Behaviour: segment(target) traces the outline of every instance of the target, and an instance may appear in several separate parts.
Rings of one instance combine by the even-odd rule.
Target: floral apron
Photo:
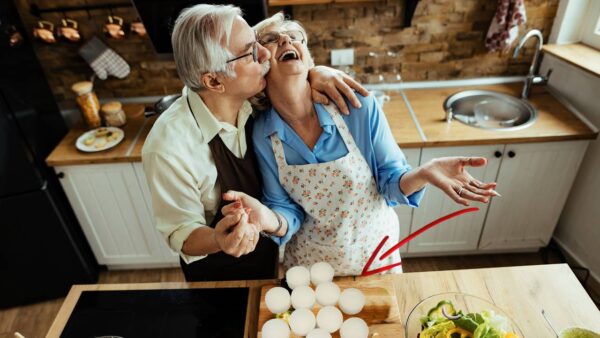
[[[279,173],[279,181],[294,201],[303,207],[306,217],[299,230],[286,245],[284,263],[286,269],[299,264],[308,267],[316,262],[325,261],[331,264],[337,276],[359,275],[371,255],[384,236],[389,235],[392,246],[399,238],[399,224],[397,216],[379,193],[371,169],[355,143],[345,123],[333,105],[327,105],[326,109],[331,116],[348,150],[346,155],[332,162],[301,165],[288,165],[285,159],[283,146],[277,134],[271,135],[271,141]],[[382,262],[376,257],[371,269],[401,261],[397,251]],[[402,273],[400,266],[388,271],[394,273]]]

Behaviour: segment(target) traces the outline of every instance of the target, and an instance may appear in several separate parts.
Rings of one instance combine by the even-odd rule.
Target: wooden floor
[[[403,258],[403,266],[404,272],[413,272],[494,267],[543,264],[544,260],[540,253],[532,253],[528,254],[512,254],[469,256],[455,256],[424,258]],[[13,338],[13,332],[18,331],[27,338],[38,337],[44,337],[60,308],[63,299],[54,300],[10,309],[0,310],[0,338]],[[100,273],[99,283],[129,283],[183,281],[183,275],[179,269],[134,270],[128,271],[104,271]],[[548,262],[553,263],[560,262],[551,256]],[[595,293],[592,297],[598,302],[600,299]]]

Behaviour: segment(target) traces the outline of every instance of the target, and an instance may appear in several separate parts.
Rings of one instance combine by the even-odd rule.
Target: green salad
[[[420,318],[422,329],[417,338],[519,338],[518,334],[508,331],[508,322],[506,318],[497,314],[490,310],[485,310],[479,313],[463,313],[462,310],[456,311],[452,301],[444,300],[439,302],[436,306],[428,311],[427,315]]]

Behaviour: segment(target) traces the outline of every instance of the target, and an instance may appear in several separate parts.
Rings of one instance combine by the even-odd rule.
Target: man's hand
[[[228,191],[222,195],[223,200],[234,202],[223,207],[221,211],[224,216],[232,213],[239,209],[247,208],[251,210],[249,217],[249,222],[258,226],[259,230],[269,233],[273,233],[278,227],[279,223],[273,211],[272,211],[256,199],[244,193],[236,191]]]
[[[239,257],[254,251],[259,239],[259,230],[257,226],[248,222],[248,215],[244,209],[239,209],[224,216],[217,224],[214,231],[215,240],[220,249],[227,254],[235,257]]]
[[[328,104],[330,99],[332,99],[341,112],[347,115],[349,114],[349,110],[343,97],[344,96],[349,100],[354,107],[360,108],[361,104],[354,91],[355,90],[363,96],[368,96],[369,92],[360,84],[344,72],[331,68],[323,66],[316,66],[309,70],[308,79],[311,87],[312,101],[323,104]]]

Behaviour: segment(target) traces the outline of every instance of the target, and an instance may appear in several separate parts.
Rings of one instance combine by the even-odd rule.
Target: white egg
[[[341,326],[343,322],[343,316],[341,312],[337,307],[333,306],[326,306],[319,310],[316,318],[318,327],[323,329],[331,333],[337,331]]]
[[[294,309],[299,309],[303,308],[312,309],[315,303],[316,298],[315,293],[310,286],[298,286],[292,291],[291,298],[291,303]]]
[[[288,325],[284,320],[280,319],[271,319],[264,323],[261,332],[263,338],[289,338],[290,334],[290,329]]]
[[[332,282],[326,282],[319,284],[316,288],[316,299],[318,303],[322,306],[327,306],[334,305],[337,303],[340,296],[340,289],[338,285]]]
[[[291,304],[291,299],[290,294],[286,288],[280,287],[274,287],[269,290],[265,295],[265,302],[268,309],[274,314],[278,314],[286,311],[290,308]]]
[[[345,320],[340,329],[340,338],[367,338],[369,333],[369,329],[365,321],[360,318],[352,317]]]
[[[310,331],[306,337],[307,338],[332,338],[331,334],[328,332],[320,328],[316,328],[311,331]]]
[[[341,310],[345,313],[349,315],[355,315],[361,311],[365,303],[365,297],[363,293],[359,290],[355,288],[347,288],[340,294],[339,303],[338,303]]]
[[[305,308],[301,308],[303,309],[298,309],[293,312],[290,317],[289,322],[290,327],[293,333],[300,336],[306,336],[309,332],[315,328],[316,324],[316,319],[313,313],[309,310]]]
[[[286,280],[288,285],[292,290],[299,286],[306,285],[307,287],[310,283],[310,271],[306,267],[302,266],[296,266],[289,269],[286,273]]]
[[[325,282],[332,282],[335,272],[333,267],[329,263],[325,262],[320,262],[313,264],[310,268],[311,281],[313,285],[317,286],[318,285]]]

